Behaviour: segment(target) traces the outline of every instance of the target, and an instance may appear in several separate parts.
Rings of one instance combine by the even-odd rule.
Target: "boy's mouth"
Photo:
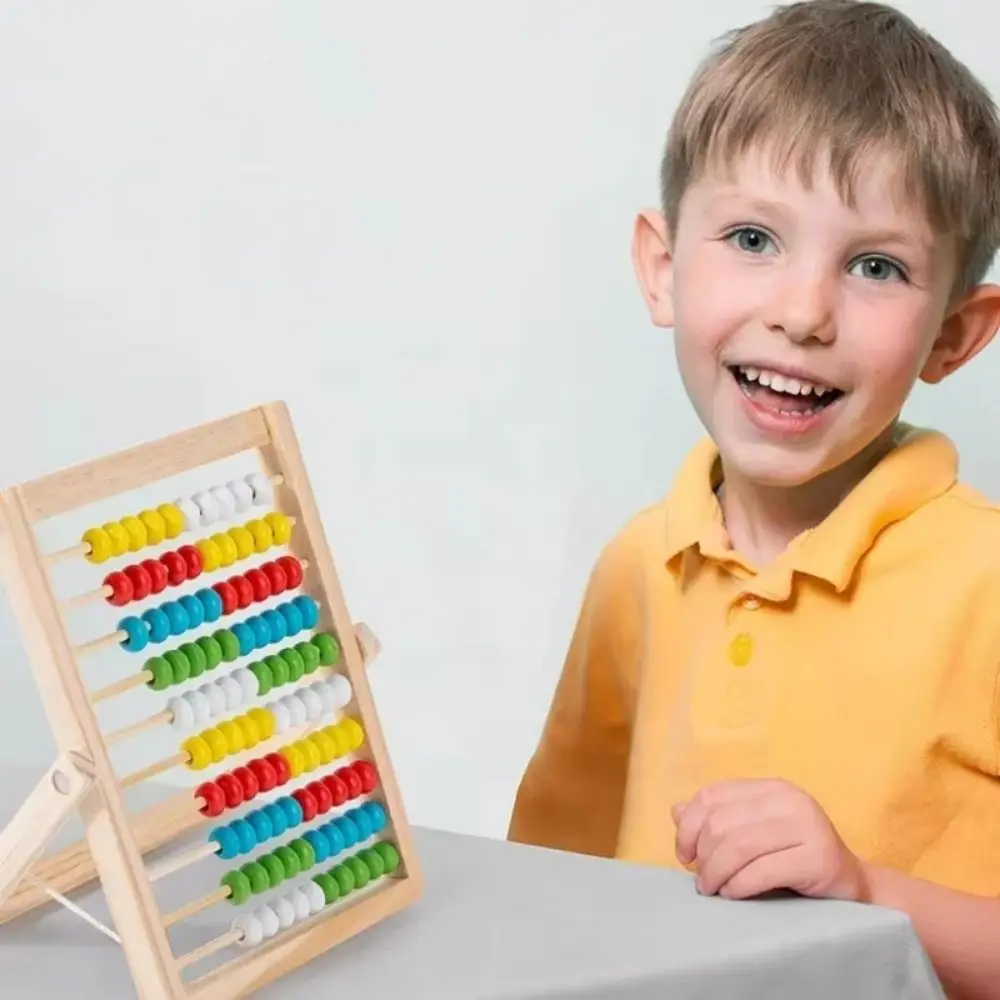
[[[793,377],[759,367],[743,365],[729,365],[728,369],[744,394],[758,405],[774,412],[790,416],[806,417],[825,409],[844,396],[844,392],[838,388],[821,383]]]

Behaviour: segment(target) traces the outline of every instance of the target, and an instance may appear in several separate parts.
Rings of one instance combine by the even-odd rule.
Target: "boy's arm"
[[[626,546],[620,541],[604,549],[591,574],[575,628],[538,746],[526,769],[517,792],[508,833],[508,840],[574,852],[609,857],[615,855],[626,782],[631,729],[630,680],[634,660],[638,574],[631,570]]]

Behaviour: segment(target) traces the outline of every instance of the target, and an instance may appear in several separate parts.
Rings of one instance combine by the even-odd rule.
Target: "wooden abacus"
[[[0,494],[2,572],[60,755],[0,836],[0,923],[54,900],[78,913],[121,944],[139,997],[145,1000],[221,1000],[246,996],[414,902],[421,895],[421,873],[366,675],[366,662],[379,652],[373,633],[351,623],[290,416],[280,402],[255,409],[37,480]],[[255,471],[174,502],[119,514],[75,543],[44,554],[37,527],[52,518],[167,481],[237,456],[255,462]],[[137,814],[126,809],[127,789],[175,768],[207,772],[227,760],[240,765]],[[216,856],[233,864],[205,895],[165,914],[154,891],[169,875]],[[122,776],[112,754],[135,737],[166,726],[194,731],[176,752]],[[171,945],[170,929],[212,906],[237,907],[231,929],[178,956]],[[98,722],[102,707],[128,692],[147,700],[171,696],[138,721],[106,733]],[[146,855],[251,802],[257,807],[211,832],[204,842],[147,865]],[[70,620],[77,609],[102,607],[119,619],[95,639],[74,642]],[[99,878],[114,928],[106,927],[69,899],[67,894]],[[54,578],[59,566],[75,563],[103,574],[79,593],[60,600]],[[128,675],[98,688],[89,681],[88,659],[102,651],[128,663]],[[74,809],[83,821],[85,840],[49,858],[41,857]],[[190,970],[240,947],[246,951],[194,979]],[[244,560],[253,568],[235,577],[227,567]],[[281,845],[250,857],[265,840]],[[249,709],[247,705],[270,693],[273,700]],[[191,544],[171,547],[185,533]]]

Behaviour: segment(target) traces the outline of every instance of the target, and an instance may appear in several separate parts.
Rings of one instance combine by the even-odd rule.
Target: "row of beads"
[[[160,593],[169,586],[176,587],[197,578],[204,572],[212,572],[219,568],[267,551],[273,546],[287,544],[291,535],[291,521],[283,514],[272,512],[262,519],[257,519],[189,545],[165,552],[155,559],[147,559],[108,574],[103,580],[107,603],[120,607]],[[267,596],[298,584],[290,584],[281,576],[271,576],[272,562],[258,568],[267,575],[263,580],[253,579],[254,590],[266,591]]]
[[[219,619],[224,613],[223,599],[215,588],[203,588],[193,594],[148,610],[140,616],[129,616],[118,622],[117,631],[125,634],[119,645],[128,652],[141,652],[150,643],[156,644]],[[319,605],[309,596],[301,594],[295,598],[235,625],[228,630],[237,640],[238,655],[246,655],[256,649],[282,640],[303,630],[315,627],[319,617]]]
[[[257,676],[247,668],[239,668],[230,675],[169,700],[166,708],[172,713],[171,726],[178,731],[186,731],[195,726],[201,726],[241,708],[262,694]],[[264,706],[276,716],[276,732],[281,733],[292,727],[346,707],[354,695],[349,681],[344,675],[336,674],[294,691]]]
[[[321,782],[314,782],[290,796],[284,796],[261,809],[254,810],[242,818],[213,830],[208,839],[218,846],[217,855],[225,860],[249,853],[267,841],[283,835],[287,830],[312,821],[317,815],[324,815],[337,805],[343,804],[350,796],[348,784],[337,774],[337,797],[344,796],[339,803],[334,803],[333,794],[327,785]],[[330,825],[339,824],[335,831],[340,850],[372,835],[377,821],[384,825],[384,812],[381,806],[373,802],[350,810]],[[370,764],[363,771],[367,780],[356,786],[366,794],[374,789],[377,777]],[[352,766],[340,770],[356,775],[363,773]],[[323,844],[313,844],[318,853]],[[304,835],[308,840],[313,830]],[[331,840],[335,832],[328,832]]]
[[[314,877],[282,897],[234,919],[231,930],[241,935],[238,942],[241,947],[254,947],[318,913],[326,907],[376,879],[390,875],[398,868],[400,861],[399,853],[389,841],[383,841],[348,858],[327,872]]]
[[[193,496],[141,512],[84,532],[81,540],[86,549],[85,557],[90,563],[99,564],[111,558],[138,551],[147,546],[153,546],[203,525],[225,520],[254,506],[266,506],[273,502],[273,490],[270,480],[262,474],[254,473],[241,480],[235,480],[222,487],[214,487]]]

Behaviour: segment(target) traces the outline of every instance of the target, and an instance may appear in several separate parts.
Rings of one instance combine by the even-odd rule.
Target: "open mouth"
[[[733,365],[727,367],[744,394],[758,405],[779,414],[795,417],[811,416],[831,406],[845,395],[841,389],[821,383],[808,381],[753,366]]]

